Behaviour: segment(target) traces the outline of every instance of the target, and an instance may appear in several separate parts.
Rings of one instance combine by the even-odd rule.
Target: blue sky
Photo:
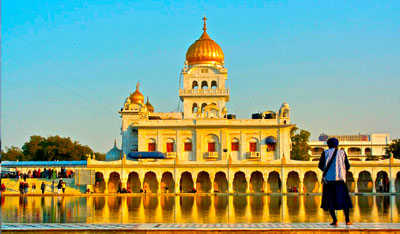
[[[311,139],[316,139],[320,133],[337,134],[390,133],[393,139],[400,137],[400,1],[394,1],[200,1],[81,1],[24,1],[4,0],[2,4],[1,76],[2,133],[3,147],[12,145],[21,146],[32,135],[37,134],[45,136],[54,135],[68,136],[101,152],[105,152],[112,147],[114,138],[120,145],[121,139],[120,132],[121,122],[118,112],[126,98],[140,79],[140,92],[149,97],[156,111],[171,111],[177,109],[179,77],[185,58],[186,49],[202,34],[202,18],[206,13],[208,33],[223,49],[228,73],[227,85],[230,89],[231,96],[228,111],[242,118],[250,118],[252,112],[278,109],[282,102],[287,101],[291,108],[292,122],[312,133]]]

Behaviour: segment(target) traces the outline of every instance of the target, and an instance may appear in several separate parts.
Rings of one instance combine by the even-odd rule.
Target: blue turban
[[[327,144],[329,148],[334,148],[338,147],[339,143],[339,140],[336,138],[330,138],[327,140]]]

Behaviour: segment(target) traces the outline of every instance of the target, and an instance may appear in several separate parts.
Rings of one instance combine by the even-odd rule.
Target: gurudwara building
[[[187,50],[185,63],[181,73],[183,78],[183,87],[179,89],[179,97],[183,104],[183,112],[158,112],[143,95],[138,84],[135,91],[127,97],[120,112],[122,120],[122,148],[118,149],[116,145],[106,154],[106,161],[101,161],[88,157],[87,168],[95,171],[96,182],[92,188],[94,192],[112,193],[122,188],[132,192],[162,193],[166,192],[181,193],[196,191],[203,192],[239,193],[244,192],[288,192],[295,188],[302,192],[319,192],[323,189],[319,182],[322,175],[315,162],[303,162],[290,160],[291,143],[290,130],[295,126],[291,123],[289,106],[285,101],[278,110],[269,110],[262,113],[254,114],[250,119],[237,119],[235,115],[229,114],[226,104],[230,97],[230,91],[227,86],[228,70],[225,66],[223,49],[207,34],[206,17],[204,21],[203,34]],[[393,190],[396,176],[400,169],[387,167],[389,158],[373,164],[366,162],[352,168],[352,175],[347,182],[352,191],[375,190],[374,183],[380,178],[378,172],[383,171],[390,181]],[[316,144],[313,150],[320,150],[326,146]],[[367,171],[367,175],[362,174]]]

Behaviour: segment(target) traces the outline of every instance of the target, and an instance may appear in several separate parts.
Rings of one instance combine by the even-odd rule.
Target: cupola
[[[129,98],[130,98],[131,103],[142,103],[143,105],[144,101],[144,97],[143,95],[139,90],[139,85],[141,84],[137,83],[135,92],[132,94],[131,94]]]

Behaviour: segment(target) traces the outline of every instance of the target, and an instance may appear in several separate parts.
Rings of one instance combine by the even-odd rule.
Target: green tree
[[[94,153],[96,160],[105,161],[105,154],[103,153],[96,152]]]
[[[24,156],[21,149],[18,147],[12,145],[11,147],[5,147],[5,152],[3,151],[1,151],[1,160],[4,161],[23,161],[24,157]]]
[[[302,160],[306,161],[310,159],[309,150],[311,149],[309,145],[308,144],[310,135],[312,135],[308,131],[294,127],[291,131],[291,138],[292,144],[291,159],[296,160]]]
[[[386,148],[386,154],[392,154],[394,158],[400,159],[400,138],[396,139],[394,139],[391,144],[389,144]]]
[[[22,146],[22,150],[25,160],[42,161],[52,161],[57,160],[61,161],[82,160],[86,160],[86,155],[94,153],[90,147],[79,144],[79,142],[75,141],[74,142],[68,137],[64,138],[59,136],[50,136],[46,138],[36,135],[30,137],[30,140]]]

